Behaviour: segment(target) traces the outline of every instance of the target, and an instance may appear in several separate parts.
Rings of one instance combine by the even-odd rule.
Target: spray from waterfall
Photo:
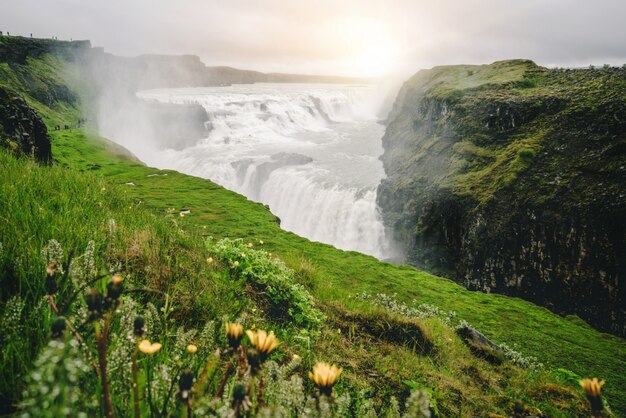
[[[376,189],[384,173],[378,157],[382,152],[381,143],[384,127],[377,122],[377,113],[384,97],[373,85],[254,84],[224,87],[192,88],[142,91],[138,95],[143,101],[203,106],[208,116],[206,137],[183,149],[160,149],[156,151],[151,147],[131,148],[144,162],[159,167],[168,168],[210,179],[221,185],[265,204],[281,219],[281,227],[313,240],[328,243],[343,249],[359,251],[381,258],[390,258],[394,255],[376,203]]]

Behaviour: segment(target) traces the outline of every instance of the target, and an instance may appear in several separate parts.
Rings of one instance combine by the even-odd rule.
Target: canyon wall
[[[387,122],[382,160],[388,177],[379,186],[378,199],[385,221],[404,250],[407,261],[419,268],[451,277],[468,288],[522,297],[562,314],[576,314],[597,328],[622,336],[626,335],[624,316],[626,303],[624,280],[626,272],[626,68],[581,69],[546,69],[524,60],[512,60],[481,66],[450,66],[421,71],[405,83],[398,96]]]

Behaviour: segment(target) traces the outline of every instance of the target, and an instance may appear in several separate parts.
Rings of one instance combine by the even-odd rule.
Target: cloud
[[[0,19],[0,29],[17,34],[45,37],[56,36],[63,39],[87,39],[113,53],[123,55],[137,55],[142,53],[197,54],[209,65],[229,65],[261,70],[356,75],[380,72],[409,72],[439,64],[464,63],[485,63],[500,59],[519,57],[535,59],[539,64],[569,66],[607,63],[620,65],[626,62],[626,26],[622,21],[626,13],[626,2],[619,0],[520,0],[516,1],[494,0],[385,0],[306,0],[132,0],[87,1],[81,0],[3,0]]]

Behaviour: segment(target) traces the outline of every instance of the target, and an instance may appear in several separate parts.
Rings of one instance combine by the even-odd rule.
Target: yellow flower
[[[588,396],[596,398],[601,395],[602,388],[605,383],[604,379],[600,381],[596,378],[590,379],[586,378],[579,381],[580,385]]]
[[[180,211],[179,215],[181,218],[185,217],[185,213],[181,212]]]
[[[59,267],[59,265],[57,261],[53,259],[49,264],[46,269],[48,275],[50,276],[54,276],[56,272]]]
[[[239,266],[239,261],[234,261],[233,265],[236,267]]]
[[[198,349],[196,345],[192,344],[189,344],[186,349],[188,353],[193,354],[195,354],[196,353]]]
[[[593,416],[604,416],[603,412],[604,408],[601,395],[602,389],[605,382],[603,380],[599,381],[595,376],[592,380],[587,378],[583,379],[579,382],[581,386],[585,392],[593,413]]]
[[[124,279],[123,278],[123,277],[119,275],[116,275],[112,277],[111,281],[114,285],[118,285],[122,283]]]
[[[230,323],[226,323],[226,332],[229,345],[231,348],[236,349],[238,348],[241,342],[243,335],[243,326],[238,323],[232,323],[228,322]]]
[[[246,257],[246,254],[245,253],[241,253],[241,257],[244,258]]]
[[[343,369],[325,362],[319,362],[315,364],[312,372],[309,372],[309,376],[319,390],[323,394],[330,395],[333,387],[341,374]]]
[[[259,244],[263,245],[264,243],[264,241],[263,240],[259,240]]]
[[[226,332],[228,336],[231,336],[235,338],[241,338],[243,334],[243,325],[236,323],[234,323],[230,322],[226,324]]]
[[[250,340],[251,345],[264,356],[268,355],[278,347],[279,341],[272,330],[269,334],[263,330],[256,331],[248,330],[246,332]]]
[[[139,344],[138,346],[139,350],[145,354],[150,355],[152,355],[161,349],[162,345],[159,343],[152,343],[151,344],[149,340],[142,340]]]
[[[207,262],[208,264],[212,264],[214,260],[212,259],[214,258],[211,257],[207,258]]]
[[[249,248],[253,247],[253,243],[251,242],[249,242],[248,245]]]

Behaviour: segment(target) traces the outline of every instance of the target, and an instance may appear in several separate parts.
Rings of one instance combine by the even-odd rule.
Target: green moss
[[[527,137],[516,139],[502,147],[494,146],[485,148],[466,143],[457,147],[456,151],[465,154],[472,154],[483,158],[487,163],[455,177],[450,186],[454,192],[462,196],[469,196],[480,202],[486,202],[493,197],[498,190],[508,187],[515,181],[520,174],[530,167],[535,156],[541,148],[541,142],[548,132],[539,132]]]

